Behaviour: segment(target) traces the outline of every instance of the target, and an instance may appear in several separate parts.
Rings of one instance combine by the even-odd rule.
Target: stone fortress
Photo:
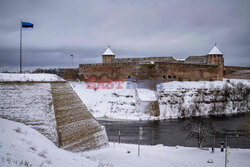
[[[131,78],[135,78],[137,80],[145,80],[160,79],[164,82],[175,81],[210,81],[221,80],[225,77],[232,78],[249,78],[249,73],[250,67],[246,67],[224,66],[224,61],[223,54],[215,45],[209,53],[205,55],[194,56],[190,56],[185,59],[176,59],[172,56],[168,57],[155,57],[133,58],[116,58],[116,56],[111,50],[109,46],[102,56],[102,63],[92,64],[80,64],[78,69],[64,69],[64,79],[69,80],[74,80],[79,79],[82,81],[86,81],[90,77],[96,78],[96,80],[100,80],[105,81],[108,79],[116,80],[117,79],[121,79],[126,80]],[[236,75],[230,75],[236,73],[240,73]]]

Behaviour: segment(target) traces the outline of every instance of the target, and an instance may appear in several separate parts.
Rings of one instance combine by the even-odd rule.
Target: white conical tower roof
[[[109,45],[108,47],[104,53],[102,54],[105,55],[115,55],[111,50]]]
[[[220,55],[224,54],[215,46],[217,45],[215,45],[212,50],[207,54],[210,55],[214,55],[215,54]]]

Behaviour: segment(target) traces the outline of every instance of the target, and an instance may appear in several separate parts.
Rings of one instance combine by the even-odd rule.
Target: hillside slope
[[[154,117],[149,114],[151,113],[139,112],[136,109],[136,104],[135,89],[131,89],[128,82],[124,82],[121,89],[103,89],[89,89],[86,82],[70,82],[71,85],[83,102],[95,117],[115,119],[129,119],[136,120],[141,119],[145,120],[150,119],[165,119],[183,117],[194,115],[211,115],[230,114],[249,111],[249,98],[250,80],[245,80],[231,79],[229,80],[225,79],[222,81],[203,81],[177,82],[177,81],[160,84],[158,86],[157,92],[159,97],[160,117]]]
[[[12,167],[16,166],[25,167],[35,167],[44,166],[49,167],[70,166],[79,167],[86,166],[91,167],[99,165],[97,163],[89,160],[84,157],[80,154],[72,153],[59,148],[47,138],[35,130],[23,124],[7,120],[0,118],[0,129],[1,133],[0,138],[0,167]]]

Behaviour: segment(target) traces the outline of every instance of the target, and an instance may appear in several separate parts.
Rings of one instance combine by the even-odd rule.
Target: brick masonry
[[[232,66],[225,66],[223,72],[224,77],[227,78],[245,79],[250,79],[250,67],[246,67]]]
[[[84,81],[89,77],[95,77],[98,79],[103,79],[107,78],[116,79],[123,79],[125,80],[129,78],[144,79],[161,79],[165,82],[177,80],[178,81],[195,81],[204,80],[208,81],[217,80],[222,80],[223,76],[223,68],[220,63],[219,65],[215,64],[204,64],[176,62],[161,61],[157,61],[152,64],[148,62],[141,63],[137,61],[131,61],[127,62],[118,63],[114,62],[112,63],[86,64],[79,64],[79,74],[80,80]]]
[[[103,60],[102,63],[90,64],[80,64],[78,69],[65,69],[64,75],[66,80],[74,80],[78,78],[82,81],[86,81],[90,77],[94,77],[97,79],[102,79],[104,82],[107,78],[114,79],[121,79],[126,80],[130,78],[143,79],[160,79],[164,82],[175,81],[207,81],[222,80],[224,76],[239,70],[242,67],[234,67],[224,66],[224,60],[223,55],[212,55],[190,56],[188,58],[181,60],[175,59],[172,57],[157,57],[135,58],[115,58],[115,55],[102,55]]]

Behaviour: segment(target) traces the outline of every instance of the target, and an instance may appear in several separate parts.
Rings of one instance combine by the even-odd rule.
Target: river
[[[183,146],[197,146],[197,140],[193,138],[188,138],[189,133],[184,130],[184,127],[187,125],[188,121],[187,119],[176,119],[172,120],[168,120],[146,121],[119,121],[101,120],[97,120],[100,124],[105,126],[109,140],[110,141],[116,140],[114,141],[119,142],[119,128],[120,130],[120,143],[138,143],[138,132],[139,127],[143,127],[143,138],[140,142],[141,144],[150,145],[161,144],[169,146],[174,146],[178,145]],[[234,133],[229,134],[227,138],[227,142],[230,147],[239,148],[250,148],[250,138],[242,135],[239,130],[241,126],[242,120],[246,119],[250,112],[242,115],[212,118],[205,118],[208,122],[212,123],[213,127],[218,131],[223,132],[229,131]],[[216,147],[220,147],[220,142],[223,141],[225,142],[226,140],[225,134],[218,135],[209,137],[203,142],[203,146],[208,147],[213,146],[214,141]],[[236,136],[240,133],[239,137]]]

